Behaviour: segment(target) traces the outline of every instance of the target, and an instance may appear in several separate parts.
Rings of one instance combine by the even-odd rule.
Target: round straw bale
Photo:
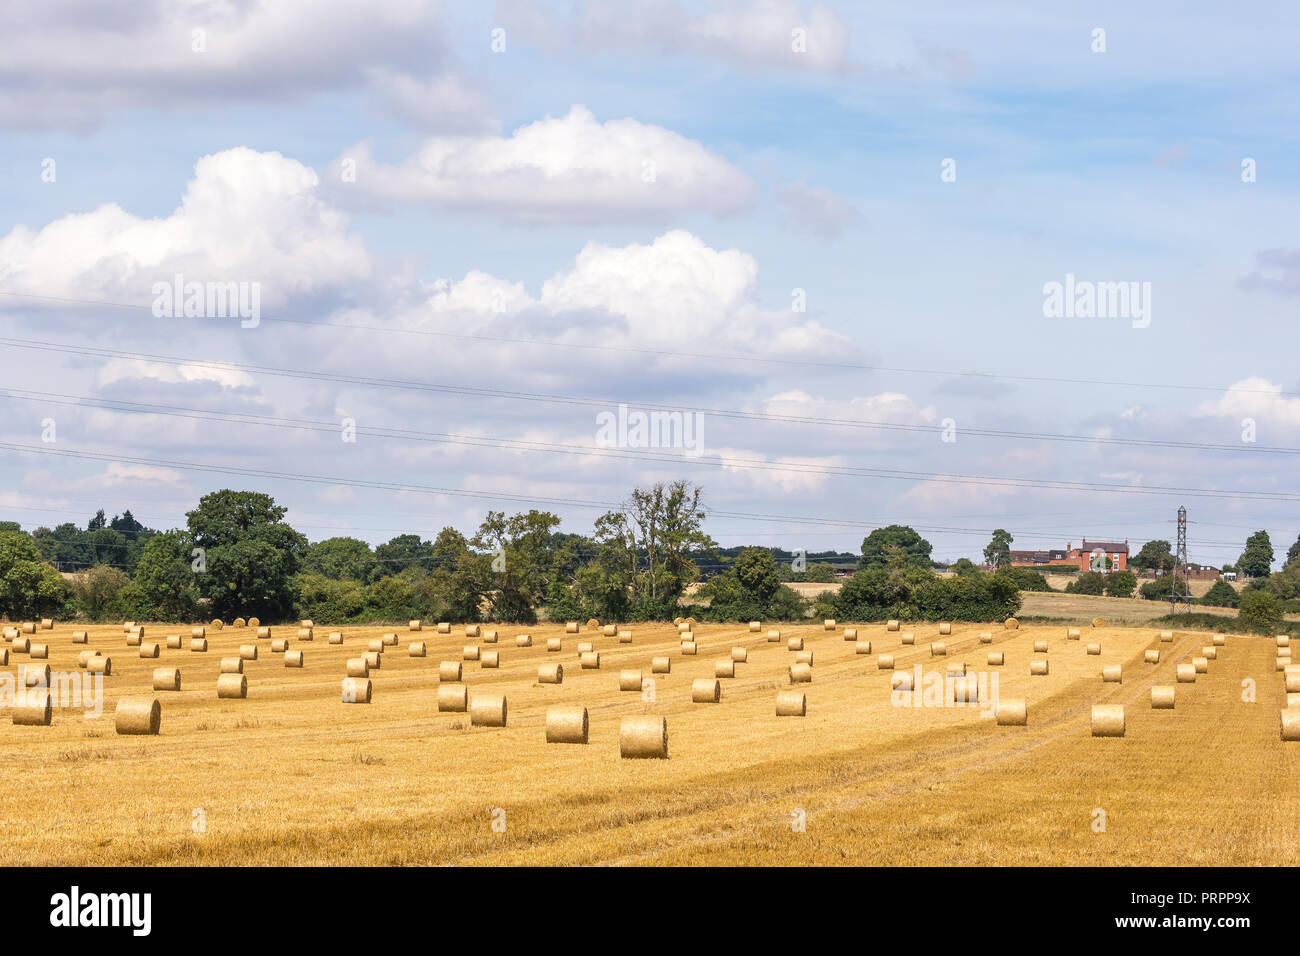
[[[731,678],[735,677],[735,662],[730,658],[715,660],[715,677],[722,678]]]
[[[136,621],[126,621],[123,625],[123,633],[129,633],[136,625]]]
[[[915,634],[912,632],[903,632],[901,635],[901,644],[909,646],[915,646]]]
[[[226,657],[220,659],[220,673],[225,674],[242,674],[244,661],[241,657]]]
[[[1045,659],[1030,661],[1030,676],[1046,676],[1049,672],[1049,662]]]
[[[417,632],[422,631],[422,622],[419,620],[411,620],[408,624],[408,630],[411,632]]]
[[[620,727],[620,758],[633,759],[637,758],[664,759],[668,758],[668,735],[666,717],[629,717],[622,721]]]
[[[948,622],[940,622],[938,626],[939,635],[947,636],[952,634],[952,625]]]
[[[1300,674],[1285,674],[1285,689],[1287,693],[1300,693]]]
[[[695,636],[691,630],[687,630],[679,633],[679,640],[685,642],[695,642]]]
[[[19,637],[12,640],[12,652],[15,654],[28,654],[30,651],[31,643],[30,638],[24,637]]]
[[[442,634],[451,634],[451,626],[449,622],[439,622],[436,626],[437,633]]]
[[[51,670],[49,664],[34,666],[28,665],[20,669],[24,671],[24,682],[26,687],[50,687],[50,682]]]
[[[878,656],[877,662],[879,670],[892,670],[894,667],[894,656],[891,654],[882,654]]]
[[[372,682],[368,679],[356,677],[345,677],[341,685],[341,703],[371,704],[373,688]],[[441,703],[441,687],[440,689],[440,705]]]
[[[1092,705],[1091,716],[1091,732],[1093,737],[1123,737],[1125,733],[1125,711],[1123,705],[1101,704]]]
[[[1217,660],[1217,648],[1212,645],[1202,647],[1201,656],[1205,657],[1208,660]]]
[[[162,667],[154,670],[152,676],[153,689],[157,691],[181,691],[181,671],[177,668]]]
[[[373,639],[368,641],[367,651],[382,654],[385,650],[386,646],[382,640],[378,639]]]
[[[1293,741],[1300,740],[1300,709],[1285,708],[1280,713],[1281,737],[1282,741]]]
[[[256,617],[250,617],[247,622],[247,626],[254,629],[260,626],[260,620]]]
[[[796,663],[789,666],[789,676],[790,684],[812,682],[812,669],[811,665],[804,663]]]
[[[1286,707],[1300,707],[1300,693],[1288,693],[1286,696]]]
[[[749,632],[754,633],[759,633],[762,627],[761,622],[757,621],[752,621],[748,623]]]
[[[1170,631],[1161,631],[1159,634],[1159,640],[1166,643],[1174,641],[1174,632]]]
[[[1003,652],[989,652],[987,656],[987,666],[1002,666],[1005,662]]]
[[[381,636],[381,642],[384,646],[395,647],[399,645],[399,640],[398,635],[394,632],[388,632]]]
[[[931,656],[944,656],[948,653],[944,642],[932,642],[930,645]]]
[[[642,671],[638,670],[621,670],[619,676],[619,690],[625,692],[640,692],[642,688]]]
[[[1194,665],[1190,663],[1181,663],[1177,665],[1176,678],[1178,683],[1194,683],[1196,680],[1196,670]]]
[[[19,632],[16,628],[10,627],[3,627],[3,639],[7,641],[12,641],[19,636]]]
[[[35,622],[22,622],[20,629],[22,633],[30,635],[35,634],[37,629]]]
[[[139,647],[142,643],[142,639],[141,635],[133,631],[132,633],[127,635],[125,639],[126,646],[131,647]]]
[[[957,676],[953,678],[953,702],[958,703],[978,703],[980,699],[978,681],[975,675],[968,676]]]
[[[381,669],[382,663],[382,655],[374,652],[367,652],[362,655],[371,671]]]
[[[1088,644],[1086,648],[1086,653],[1089,655],[1096,656],[1101,654],[1102,650],[1100,644],[1092,643],[1094,644]]]
[[[1156,685],[1151,688],[1151,705],[1152,709],[1174,709],[1175,705],[1175,685]]]
[[[480,650],[478,646],[469,645],[471,646],[464,646],[462,652],[462,659],[466,661],[475,661],[479,660]]]
[[[439,712],[466,712],[468,705],[468,692],[465,684],[440,684],[438,688],[437,701]]]
[[[246,644],[239,647],[239,656],[243,659],[253,661],[258,659],[258,646],[254,644]]]
[[[29,649],[30,656],[35,659],[48,659],[49,655],[49,650],[48,645],[41,643],[31,643]]]
[[[787,640],[787,649],[790,651],[801,651],[803,648],[803,641],[802,637],[792,637]]]
[[[562,684],[563,680],[563,664],[555,663],[553,664],[543,664],[539,666],[538,677],[539,684]]]
[[[1291,649],[1288,647],[1276,649],[1276,656],[1280,659],[1290,660],[1291,656]]]
[[[205,653],[208,649],[208,644],[206,638],[191,638],[190,645],[190,652]]]
[[[200,626],[191,628],[191,638],[202,638],[206,636],[206,629]]]
[[[4,647],[0,647],[0,666],[7,666],[9,662],[9,649]]]
[[[766,636],[766,641],[773,643],[781,641],[781,633],[779,629],[768,629]]]
[[[72,633],[72,643],[77,644],[84,644],[88,643],[88,632],[84,631],[77,631]]]
[[[901,626],[901,622],[895,619],[891,619],[886,622],[886,627],[887,631],[899,631]]]
[[[408,655],[411,657],[422,658],[426,656],[426,646],[425,642],[411,642],[408,646]]]
[[[289,646],[287,639],[273,639],[270,645],[270,648],[273,653],[284,653],[288,650]]]
[[[967,666],[965,662],[949,661],[946,665],[945,670],[945,674],[949,676],[958,675],[965,675],[967,671]]]
[[[507,701],[505,695],[475,693],[471,699],[469,709],[471,726],[505,727],[507,723]]]
[[[651,668],[652,673],[662,673],[666,674],[671,672],[671,657],[652,657]]]
[[[795,653],[794,663],[799,664],[805,664],[811,667],[814,663],[814,652],[810,650]]]
[[[598,652],[585,652],[580,657],[580,665],[581,669],[600,669],[600,656]]]
[[[1112,665],[1102,668],[1102,678],[1103,682],[1107,682],[1122,683],[1122,667],[1119,665]]]
[[[499,669],[500,665],[499,651],[495,650],[483,650],[480,656],[480,662],[481,668],[490,669]]]
[[[616,637],[618,630],[616,625],[608,624],[603,626],[602,632],[604,637]]]
[[[695,656],[697,653],[697,644],[691,642],[681,644],[681,653],[685,656]]]
[[[731,651],[731,658],[733,661],[738,663],[747,662],[747,649],[744,647],[733,647]]]
[[[618,639],[621,644],[629,644],[633,642],[633,632],[629,630],[620,630],[618,633]]]
[[[96,655],[88,660],[86,666],[87,671],[94,674],[100,674],[104,676],[111,676],[111,657]]]
[[[1011,630],[1015,630],[1019,628],[1019,620],[1013,617],[1009,617],[1004,622],[1004,628]]]
[[[499,633],[495,630],[488,630],[483,633],[482,639],[484,643],[489,643],[494,644],[498,642],[499,638]]]
[[[238,628],[243,628],[247,625],[245,619],[241,617],[236,617],[233,622],[233,627]]]
[[[1192,658],[1192,663],[1197,674],[1201,674],[1208,673],[1208,659],[1199,656]]]
[[[674,622],[679,632],[687,632],[691,630],[691,624],[687,623],[684,619],[679,619]]]
[[[531,634],[521,634],[516,636],[516,645],[519,647],[531,647],[532,645]],[[558,647],[560,642],[559,638],[553,639]]]
[[[1148,649],[1144,651],[1144,662],[1151,664],[1158,664],[1160,659],[1160,651],[1157,649]]]
[[[1048,641],[1040,641],[1033,642],[1033,652],[1045,654],[1049,652]]]
[[[182,649],[182,635],[169,635],[166,639],[166,645],[167,649]]]
[[[140,658],[153,659],[160,657],[160,646],[155,642],[146,642],[141,644],[139,651]]]
[[[1027,701],[1023,698],[1007,698],[998,700],[995,717],[996,723],[1003,726],[1027,726]]]
[[[480,636],[480,627],[476,624],[470,624],[465,627],[465,636],[471,638],[476,638]]]
[[[304,642],[309,642],[314,640],[314,630],[311,628],[301,628],[297,631],[296,640]]]
[[[588,744],[589,726],[587,708],[580,706],[551,707],[546,711],[545,730],[546,743]]]
[[[346,676],[363,678],[369,676],[369,668],[365,658],[351,658],[346,661]],[[459,680],[459,662],[454,662],[457,676],[453,679]]]
[[[982,644],[991,644],[993,641],[993,636],[991,632],[981,632],[979,635],[979,642]]]
[[[304,619],[300,621],[299,626],[301,628],[314,628],[314,621],[310,619]]]
[[[806,715],[806,694],[800,691],[783,690],[777,692],[776,703],[776,716],[797,716],[802,717]]]
[[[1291,658],[1277,657],[1275,668],[1277,672],[1284,672],[1286,668],[1291,664]]]
[[[122,697],[117,702],[115,712],[115,730],[118,735],[155,735],[159,733],[161,717],[161,706],[158,698],[136,697]],[[155,673],[155,689],[170,689],[172,688],[157,688],[157,673]]]
[[[580,632],[580,627],[577,621],[568,621],[565,626],[565,633],[576,634]]]
[[[596,618],[592,618],[587,620],[586,625],[587,629],[596,629],[601,627],[600,623]]]
[[[845,628],[843,635],[845,642],[856,642],[858,637],[858,632],[857,628]]]
[[[1096,617],[1092,620],[1091,624],[1093,628],[1101,627],[1105,625],[1105,620],[1100,617]]]
[[[1289,635],[1279,635],[1275,638],[1277,647],[1289,647]]]
[[[547,652],[558,652],[562,651],[562,639],[558,637],[548,638],[546,648]]]
[[[891,689],[901,691],[914,691],[914,674],[910,671],[895,671],[891,676]]]
[[[1225,634],[1214,634],[1211,642],[1216,646],[1224,646],[1226,642]]]
[[[1081,632],[1079,629],[1069,628],[1066,635],[1067,640],[1081,640]]]
[[[837,625],[835,619],[825,619],[823,622],[823,627],[825,631],[834,631]]]
[[[579,657],[585,653],[589,653],[594,651],[594,644],[591,642],[579,642],[577,649]]]
[[[14,725],[35,726],[50,726],[52,721],[52,698],[48,691],[32,692],[23,691],[15,693],[12,708],[12,721]]]
[[[692,684],[692,703],[716,703],[720,702],[721,684],[717,679],[695,679]]]
[[[284,666],[287,668],[302,668],[304,665],[304,656],[302,651],[286,651],[284,654]]]
[[[219,631],[223,629],[224,625],[221,619],[213,619],[209,625],[214,629]]]
[[[52,630],[54,626],[53,619],[47,619],[42,619],[41,624],[41,629],[48,630]]]
[[[861,655],[870,655],[872,652],[872,644],[870,640],[859,640],[855,642],[855,653]]]
[[[87,662],[92,658],[99,655],[99,651],[95,650],[85,650],[78,653],[78,666],[83,669],[87,667]],[[0,663],[7,664],[7,660],[0,656]]]
[[[244,699],[247,695],[247,679],[242,673],[223,673],[218,677],[217,688],[217,697],[224,699]]]

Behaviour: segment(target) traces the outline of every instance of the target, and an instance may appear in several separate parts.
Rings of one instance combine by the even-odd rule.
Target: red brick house
[[[1092,541],[1085,538],[1077,549],[1071,541],[1064,550],[1054,549],[1037,551],[1011,550],[1010,555],[1011,566],[1040,567],[1067,566],[1077,568],[1081,571],[1091,570],[1092,557],[1095,551],[1111,561],[1108,568],[1101,562],[1101,570],[1126,570],[1129,556],[1129,546],[1126,538],[1124,542]]]

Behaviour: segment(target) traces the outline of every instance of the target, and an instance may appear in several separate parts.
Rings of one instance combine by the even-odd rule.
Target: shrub
[[[824,595],[817,603],[818,613],[834,612],[826,615],[845,620],[878,621],[893,618],[935,620],[994,621],[1013,615],[1020,609],[1020,597],[1014,581],[1002,573],[941,578],[926,569],[909,568],[898,574],[879,569],[858,571],[835,595]]]
[[[1014,583],[1018,590],[1043,592],[1053,590],[1044,575],[1035,569],[1027,567],[1012,567],[1008,566],[997,571],[996,575],[1001,576]]]
[[[1239,606],[1238,621],[1251,631],[1266,635],[1273,635],[1282,623],[1282,610],[1277,596],[1266,590],[1249,590],[1241,594]]]
[[[1105,587],[1105,592],[1108,596],[1127,598],[1131,598],[1137,584],[1137,576],[1132,572],[1125,570],[1111,573],[1106,576]]]
[[[1222,580],[1216,580],[1204,597],[1197,600],[1198,604],[1223,607],[1238,607],[1240,600],[1238,592],[1227,582]]]
[[[1139,590],[1142,598],[1149,600],[1170,600],[1173,593],[1174,579],[1172,575],[1162,575],[1149,582],[1144,583]],[[1186,596],[1190,593],[1187,588],[1187,584],[1184,582],[1180,584],[1180,596]]]
[[[1105,592],[1106,582],[1106,575],[1096,571],[1081,573],[1075,580],[1068,583],[1065,589],[1066,593],[1072,593],[1090,595],[1101,595]]]

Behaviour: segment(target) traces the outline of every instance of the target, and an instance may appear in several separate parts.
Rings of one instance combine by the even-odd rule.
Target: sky
[[[1058,548],[1081,540],[1173,540],[1177,507],[1187,506],[1189,559],[1214,565],[1235,561],[1251,531],[1268,529],[1279,560],[1300,532],[1298,365],[1300,116],[1295,49],[1300,7],[1264,2],[1244,11],[1209,3],[811,3],[788,0],[557,2],[58,0],[0,6],[0,511],[29,529],[128,509],[153,528],[179,527],[202,493],[229,486],[271,493],[308,538],[472,531],[488,510],[550,509],[581,534],[636,487],[682,477],[703,486],[710,534],[721,543],[856,552],[872,527],[903,522],[921,530],[940,559],[979,558],[993,528],[1008,528],[1018,548]],[[654,412],[662,415],[654,435],[634,427]]]

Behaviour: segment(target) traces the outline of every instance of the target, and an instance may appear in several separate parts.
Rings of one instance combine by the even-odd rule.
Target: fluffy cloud
[[[519,128],[507,137],[438,137],[426,141],[415,156],[395,166],[375,160],[364,143],[350,149],[334,164],[332,180],[348,182],[344,163],[355,166],[355,189],[371,198],[396,202],[418,202],[442,209],[484,210],[508,219],[532,222],[576,222],[625,221],[629,218],[661,219],[683,211],[705,210],[724,216],[749,207],[754,188],[750,178],[701,144],[658,126],[627,119],[599,122],[587,108],[575,105],[564,117],[548,117]]]
[[[1199,416],[1236,419],[1249,418],[1290,427],[1300,426],[1300,398],[1284,395],[1282,387],[1260,377],[1249,377],[1234,383],[1218,400],[1202,403],[1197,410]]]

